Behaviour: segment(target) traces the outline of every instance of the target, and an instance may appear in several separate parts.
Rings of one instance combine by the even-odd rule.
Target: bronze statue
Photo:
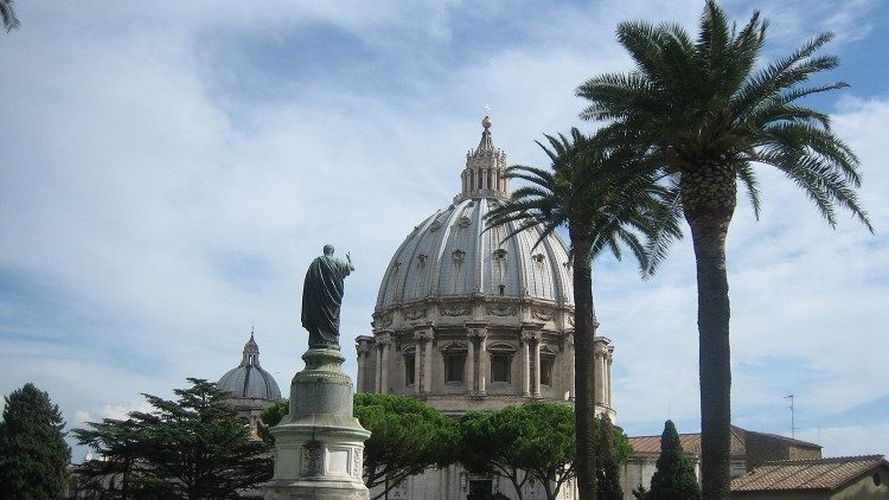
[[[355,269],[347,251],[345,262],[333,257],[334,249],[332,245],[328,244],[323,247],[323,255],[315,259],[310,265],[305,277],[302,301],[302,309],[301,320],[303,326],[309,333],[309,348],[327,348],[340,349],[339,340],[340,311],[344,288],[344,278]]]

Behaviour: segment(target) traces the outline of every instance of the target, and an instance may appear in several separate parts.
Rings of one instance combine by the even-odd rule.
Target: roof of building
[[[245,345],[241,363],[236,367],[230,370],[221,377],[217,383],[218,388],[231,394],[236,398],[244,398],[261,399],[271,401],[281,399],[281,392],[273,376],[259,366],[259,348],[255,341],[253,331],[250,338]]]
[[[819,459],[765,462],[747,474],[731,480],[731,491],[813,490],[835,490],[881,466],[889,468],[888,464],[881,455],[839,457]]]
[[[478,147],[467,154],[466,166],[461,175],[462,191],[449,206],[439,210],[415,227],[400,246],[391,260],[381,282],[376,307],[377,312],[404,303],[439,298],[483,296],[523,299],[539,299],[560,305],[573,306],[573,287],[567,247],[556,233],[549,234],[537,245],[542,229],[538,227],[527,229],[504,241],[519,225],[515,221],[485,232],[485,215],[509,197],[509,179],[503,176],[506,166],[505,153],[494,146],[490,131],[491,121],[487,116],[483,123],[484,130]]]
[[[659,454],[661,450],[661,435],[647,436],[629,437],[629,441],[635,453],[640,454]],[[685,453],[699,456],[701,453],[701,433],[684,433],[679,435],[680,442]],[[730,455],[733,457],[741,457],[745,455],[746,451],[743,438],[743,429],[732,426],[731,443]]]
[[[778,435],[747,430],[736,426],[731,426],[731,443],[730,456],[734,458],[742,458],[746,456],[746,440],[748,435],[765,436],[783,441],[798,447],[820,449],[821,446],[813,443]],[[660,435],[656,436],[648,436],[630,437],[629,441],[635,453],[642,454],[660,454]],[[679,434],[681,444],[685,453],[700,456],[701,452],[701,433],[696,433]]]

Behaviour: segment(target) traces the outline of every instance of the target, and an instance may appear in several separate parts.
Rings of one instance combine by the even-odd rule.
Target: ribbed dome
[[[281,392],[273,377],[259,365],[259,350],[251,331],[251,336],[244,348],[241,364],[224,374],[217,383],[218,388],[231,394],[236,398],[251,398],[271,401],[281,399]]]
[[[541,299],[559,305],[573,306],[573,294],[567,247],[553,232],[534,248],[541,231],[537,226],[504,241],[505,236],[515,230],[517,222],[485,232],[484,216],[509,196],[509,182],[503,175],[506,165],[505,153],[493,146],[489,129],[491,121],[486,117],[485,128],[478,148],[467,155],[466,167],[461,175],[463,190],[451,205],[438,211],[415,228],[397,250],[384,275],[378,295],[376,310],[380,311],[399,304],[435,298],[477,296]]]

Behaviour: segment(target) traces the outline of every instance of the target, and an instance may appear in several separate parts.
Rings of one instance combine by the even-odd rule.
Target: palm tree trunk
[[[698,295],[699,369],[702,436],[701,448],[702,498],[717,500],[728,499],[730,495],[731,396],[730,342],[729,334],[730,310],[725,252],[725,241],[736,203],[736,183],[734,170],[728,165],[714,165],[692,172],[684,172],[681,181],[684,213],[691,229],[696,260]]]
[[[591,241],[583,230],[569,230],[574,253],[573,260],[573,270],[575,313],[575,361],[576,463],[579,500],[596,500],[595,442],[593,422],[595,414],[594,385],[595,364],[594,347],[594,337],[597,324],[594,316],[591,274]]]

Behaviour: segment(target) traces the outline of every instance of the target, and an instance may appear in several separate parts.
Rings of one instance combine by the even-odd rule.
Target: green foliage
[[[530,479],[538,481],[543,485],[548,499],[555,499],[563,483],[574,476],[573,464],[575,451],[574,423],[575,417],[572,408],[566,405],[549,403],[529,403],[521,405],[511,406],[489,413],[470,412],[461,419],[461,461],[470,471],[497,475],[510,480],[521,498],[523,485]]]
[[[610,253],[620,260],[624,254],[622,247],[630,251],[647,275],[651,273],[656,263],[651,261],[640,236],[652,235],[669,191],[654,183],[654,177],[643,169],[639,155],[633,149],[612,145],[599,136],[587,137],[573,127],[569,135],[545,136],[547,144],[537,142],[551,162],[549,169],[517,165],[507,168],[507,177],[525,180],[530,184],[514,191],[509,201],[491,211],[487,216],[488,229],[513,222],[517,223],[509,238],[531,227],[540,226],[544,229],[538,237],[538,243],[560,226],[568,227],[572,250],[583,241],[590,245],[589,259],[594,259],[604,253]],[[682,235],[677,223],[660,228],[675,238]]]
[[[145,490],[144,478],[135,473],[138,461],[150,444],[150,439],[146,429],[135,420],[129,418],[125,420],[105,419],[101,422],[88,423],[91,429],[76,429],[72,431],[80,444],[101,452],[105,460],[94,460],[83,463],[78,468],[76,489],[80,492],[89,492],[96,496],[114,499],[143,498],[148,497],[154,492]],[[110,484],[113,478],[114,485]]]
[[[832,226],[836,223],[835,206],[848,209],[870,229],[870,223],[860,207],[853,189],[859,186],[858,161],[851,149],[831,131],[828,114],[801,104],[803,97],[847,87],[843,81],[809,86],[808,79],[839,65],[837,57],[814,55],[835,36],[825,32],[813,38],[789,56],[761,66],[758,62],[765,42],[768,24],[756,11],[742,28],[735,30],[714,0],[708,0],[701,19],[698,39],[694,42],[686,31],[674,23],[621,22],[618,28],[618,40],[636,61],[636,71],[628,74],[605,74],[594,77],[578,87],[577,94],[591,101],[581,117],[611,121],[604,132],[612,140],[632,144],[650,153],[651,166],[676,179],[693,172],[728,165],[746,188],[758,214],[758,185],[751,165],[758,164],[776,167],[807,193]]]
[[[111,493],[121,498],[187,498],[191,500],[225,498],[233,496],[238,489],[256,487],[271,478],[272,463],[268,444],[250,440],[248,428],[228,400],[228,395],[205,380],[189,378],[191,388],[174,390],[177,400],[167,400],[147,394],[142,394],[154,409],[150,412],[131,412],[126,420],[109,419],[87,423],[90,428],[74,430],[80,443],[89,446],[102,455],[108,465],[88,464],[80,471],[85,476],[94,478],[93,486],[101,489],[103,476],[109,473],[121,474],[122,480]]]
[[[64,492],[68,478],[67,467],[70,460],[71,450],[65,442],[63,429],[65,424],[58,406],[52,403],[47,393],[40,390],[31,383],[27,383],[23,387],[12,392],[5,400],[6,404],[3,413],[3,420],[0,424],[0,498],[52,499],[60,498]]]
[[[596,454],[597,460],[597,499],[602,500],[623,500],[623,493],[620,482],[619,462],[615,445],[615,435],[618,434],[626,439],[622,432],[616,432],[608,415],[604,416],[598,420],[597,437],[598,450]],[[621,449],[621,455],[627,453],[626,449]]]
[[[510,480],[521,498],[523,486],[530,480],[540,482],[548,499],[557,498],[562,485],[575,476],[575,417],[573,408],[567,405],[555,403],[528,403],[523,405],[510,406],[489,413],[469,412],[460,420],[460,460],[468,470],[481,474],[492,474]],[[618,478],[618,466],[625,462],[632,450],[625,434],[609,424],[602,425],[602,419],[595,419],[593,431],[597,456],[607,455],[608,459],[600,463],[609,463],[608,481]]]
[[[289,400],[283,399],[271,403],[264,408],[260,415],[260,419],[257,423],[257,434],[263,441],[269,444],[274,444],[274,438],[269,431],[270,428],[278,424],[289,411]]]
[[[357,393],[354,398],[354,413],[363,427],[373,433],[365,443],[364,462],[364,480],[368,488],[384,485],[377,498],[381,497],[408,477],[417,474],[430,467],[442,467],[456,461],[457,426],[455,421],[425,403],[409,397],[391,394]]]
[[[701,494],[694,471],[683,452],[678,433],[672,421],[667,420],[661,439],[661,452],[657,462],[657,469],[651,480],[650,490],[645,496],[645,500],[701,500]]]

